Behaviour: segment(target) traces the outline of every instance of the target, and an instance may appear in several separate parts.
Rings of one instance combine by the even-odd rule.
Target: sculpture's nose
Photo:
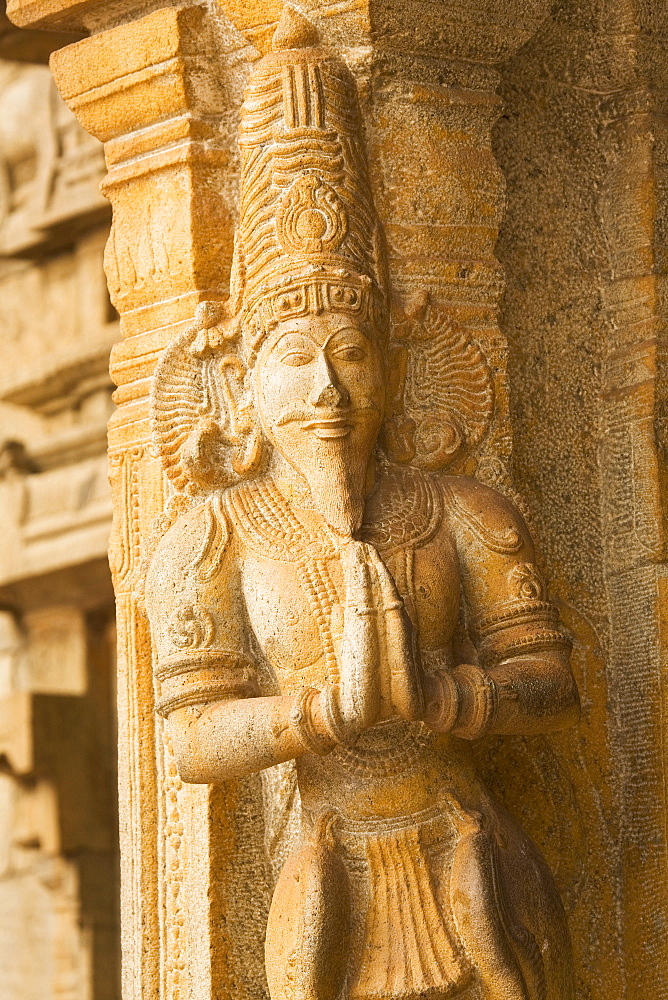
[[[348,404],[350,397],[346,389],[337,381],[336,376],[328,363],[324,353],[320,353],[317,363],[317,368],[313,387],[309,401],[313,406],[332,407],[344,406]]]
[[[341,392],[334,384],[327,384],[318,395],[316,399],[310,399],[314,406],[335,407],[342,405],[343,401]]]

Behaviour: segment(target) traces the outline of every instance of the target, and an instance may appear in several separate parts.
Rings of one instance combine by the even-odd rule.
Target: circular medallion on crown
[[[291,254],[314,254],[336,252],[348,233],[348,223],[345,208],[335,190],[316,174],[307,174],[297,177],[281,200],[276,217],[276,229],[278,240],[285,251]]]

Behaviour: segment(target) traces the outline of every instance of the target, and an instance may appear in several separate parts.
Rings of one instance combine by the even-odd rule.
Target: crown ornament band
[[[267,331],[278,323],[308,315],[319,315],[325,312],[345,314],[357,319],[378,333],[384,332],[386,321],[386,309],[384,297],[367,276],[343,271],[339,274],[333,273],[331,268],[313,266],[311,271],[296,279],[286,276],[285,283],[278,282],[270,289],[261,289],[257,298],[250,303],[248,317],[245,322],[244,335],[248,347],[254,352],[258,349]]]
[[[344,62],[319,48],[313,27],[287,7],[274,40],[274,50],[261,59],[251,74],[241,111],[240,146],[242,159],[240,213],[232,271],[233,309],[242,319],[245,336],[255,347],[273,324],[311,312],[333,310],[353,315],[379,332],[386,331],[385,263],[381,247],[380,231],[369,183],[356,85]]]

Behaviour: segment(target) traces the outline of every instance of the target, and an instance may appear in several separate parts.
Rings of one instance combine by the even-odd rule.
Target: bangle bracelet
[[[313,720],[312,704],[315,697],[319,696],[320,692],[313,688],[304,688],[299,693],[289,714],[289,720],[290,726],[297,740],[306,752],[321,756],[326,754],[333,749],[333,743],[328,737],[318,732]]]
[[[440,705],[438,717],[430,727],[434,730],[441,733],[450,733],[455,726],[459,715],[461,701],[459,688],[455,680],[446,668],[435,672],[433,676],[438,682],[440,690]]]
[[[462,664],[456,668],[453,674],[453,679],[460,690],[460,712],[466,699],[461,697],[463,687],[467,688],[471,698],[471,709],[466,719],[457,718],[457,723],[453,728],[453,734],[465,739],[473,739],[480,736],[490,728],[496,716],[498,707],[498,690],[494,681],[487,672],[479,667],[468,664]]]

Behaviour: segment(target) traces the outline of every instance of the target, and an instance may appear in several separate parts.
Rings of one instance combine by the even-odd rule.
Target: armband
[[[165,717],[178,708],[209,703],[216,701],[256,697],[259,693],[254,666],[250,660],[242,654],[232,651],[210,651],[196,652],[186,655],[182,654],[167,658],[158,664],[155,673],[158,695],[156,702],[156,711]]]

